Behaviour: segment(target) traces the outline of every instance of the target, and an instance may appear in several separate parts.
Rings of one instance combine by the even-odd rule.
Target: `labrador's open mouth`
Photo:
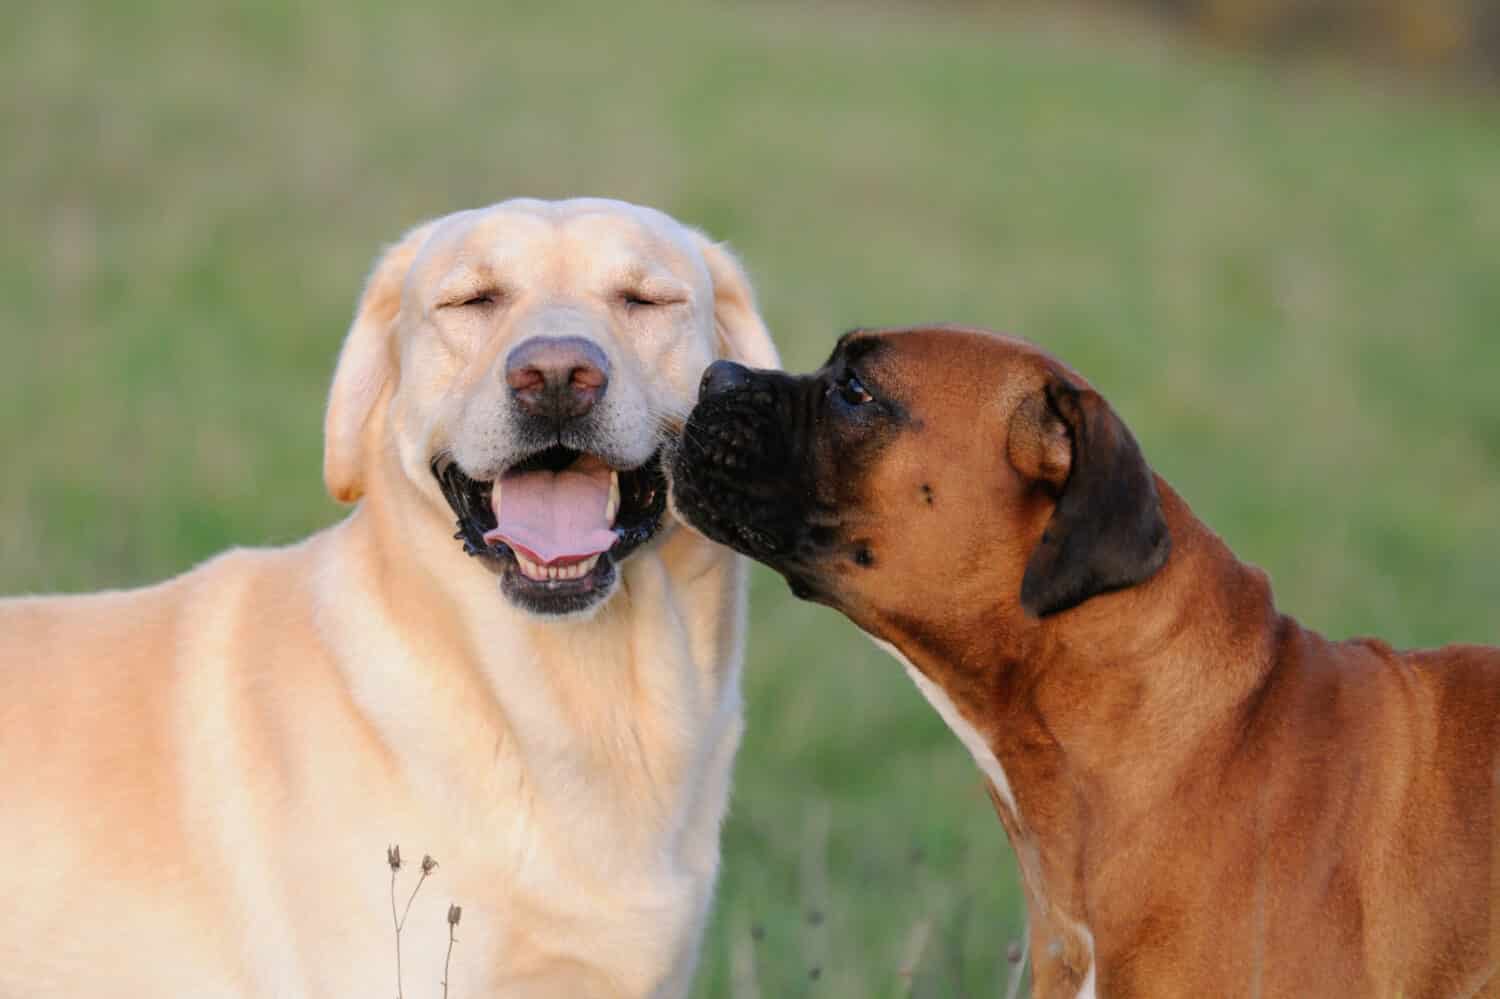
[[[472,479],[445,453],[433,459],[431,468],[458,520],[457,538],[468,554],[482,558],[500,574],[502,590],[517,604],[536,613],[563,614],[586,609],[607,594],[615,579],[618,563],[658,533],[666,507],[667,489],[659,452],[636,469],[614,470],[596,456],[557,445],[528,457],[491,482]]]

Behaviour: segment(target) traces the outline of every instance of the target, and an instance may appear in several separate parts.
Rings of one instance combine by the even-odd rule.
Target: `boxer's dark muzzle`
[[[850,406],[839,393],[846,390],[837,353],[827,366],[808,376],[748,369],[730,362],[715,362],[704,375],[698,403],[687,421],[672,466],[672,493],[677,512],[705,536],[780,571],[796,596],[830,604],[829,570],[854,543],[846,536],[842,516],[858,506],[856,497],[872,441],[869,434],[852,433],[841,407]]]
[[[834,512],[818,503],[810,401],[816,396],[813,379],[769,371],[753,371],[728,362],[716,362],[704,376],[698,403],[687,421],[673,465],[673,497],[678,512],[706,537],[778,569],[798,589],[797,579],[806,576],[818,554],[811,522],[831,519]]]

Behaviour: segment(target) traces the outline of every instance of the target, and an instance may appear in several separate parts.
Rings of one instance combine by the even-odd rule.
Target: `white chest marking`
[[[890,643],[871,637],[875,644],[901,663],[912,680],[948,726],[960,739],[969,751],[980,768],[993,784],[999,797],[1013,815],[1020,818],[1009,782],[998,760],[984,738],[960,712],[942,688],[930,680]]]
[[[1075,999],[1097,999],[1096,980],[1097,962],[1095,958],[1093,934],[1084,926],[1077,924],[1077,928],[1083,936],[1088,948],[1089,967],[1084,980],[1077,994]]]
[[[949,727],[968,749],[980,768],[992,783],[999,797],[1019,823],[1020,817],[1010,785],[1001,765],[990,746],[973,725],[961,714],[943,689],[929,679],[905,656],[890,643],[871,636],[876,645],[901,663],[912,680]],[[1088,948],[1089,967],[1075,999],[1096,999],[1096,963],[1094,959],[1093,937],[1087,927],[1073,922],[1072,928],[1083,937]]]

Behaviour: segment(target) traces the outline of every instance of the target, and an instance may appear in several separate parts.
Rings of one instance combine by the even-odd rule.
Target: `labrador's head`
[[[398,462],[401,477],[433,504],[448,504],[458,522],[460,546],[495,570],[506,598],[537,614],[571,614],[598,607],[615,589],[618,564],[659,533],[667,510],[661,455],[691,409],[703,370],[714,359],[730,358],[761,367],[776,365],[775,349],[758,315],[746,277],[728,251],[658,211],[614,201],[579,199],[559,202],[514,200],[421,225],[383,255],[367,283],[335,373],[326,420],[325,482],[339,501],[355,502],[375,480],[374,462]]]

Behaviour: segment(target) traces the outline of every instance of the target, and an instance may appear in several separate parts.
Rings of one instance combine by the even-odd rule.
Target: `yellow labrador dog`
[[[326,416],[325,481],[333,496],[358,505],[345,521],[287,549],[233,550],[173,580],[142,590],[0,602],[0,996],[394,996],[397,986],[387,844],[441,862],[411,908],[401,939],[405,996],[438,996],[452,900],[463,906],[448,978],[452,997],[679,996],[687,992],[719,862],[718,835],[742,723],[738,687],[744,620],[744,571],[736,556],[672,522],[658,453],[691,408],[703,369],[718,356],[764,368],[777,360],[741,269],[725,250],[659,212],[612,201],[515,201],[447,217],[414,230],[375,265],[342,352]]]

